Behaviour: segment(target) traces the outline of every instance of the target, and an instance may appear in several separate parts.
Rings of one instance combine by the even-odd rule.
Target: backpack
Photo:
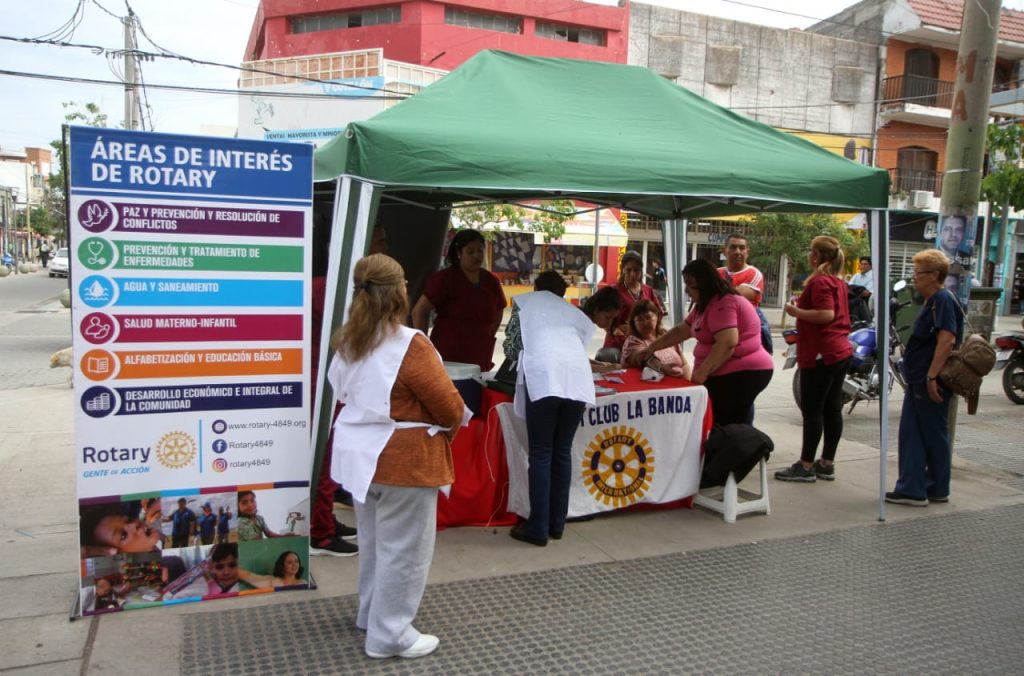
[[[942,386],[958,395],[976,400],[984,376],[991,372],[996,362],[995,350],[982,335],[972,334],[965,339],[959,348],[953,351],[947,359],[939,375]],[[964,318],[966,324],[968,320],[958,300],[956,304]],[[969,409],[969,413],[973,414],[976,407],[976,402]],[[934,317],[935,309],[933,304],[932,311]]]
[[[704,445],[705,459],[699,488],[722,485],[726,483],[730,472],[734,473],[735,481],[740,482],[762,459],[768,459],[774,448],[773,440],[764,433],[750,425],[738,423],[723,425],[714,425]]]
[[[996,361],[996,355],[994,350],[985,338],[977,334],[973,334],[966,338],[960,348],[952,352],[943,367],[939,375],[939,379],[944,387],[961,396],[973,396],[978,393],[984,376],[992,370]]]

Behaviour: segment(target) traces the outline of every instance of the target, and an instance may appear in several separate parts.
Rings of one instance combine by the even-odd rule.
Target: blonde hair
[[[333,333],[330,346],[349,362],[359,361],[368,355],[388,336],[394,333],[404,322],[409,310],[404,271],[399,263],[385,254],[372,254],[361,259],[356,263],[353,275],[355,289],[347,322]]]
[[[923,250],[913,256],[912,261],[915,264],[920,264],[938,273],[937,281],[940,283],[944,282],[949,270],[950,260],[944,252],[936,248]]]
[[[821,235],[814,238],[811,243],[811,250],[818,255],[819,263],[811,275],[826,275],[837,276],[841,274],[845,264],[845,257],[839,242],[836,238],[825,235]]]

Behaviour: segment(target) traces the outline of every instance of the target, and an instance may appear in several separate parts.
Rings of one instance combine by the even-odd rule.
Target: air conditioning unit
[[[927,191],[914,190],[910,192],[910,203],[912,208],[923,209],[929,207],[933,194]]]

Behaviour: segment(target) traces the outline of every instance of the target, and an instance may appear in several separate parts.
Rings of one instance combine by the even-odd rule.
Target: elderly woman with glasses
[[[950,490],[951,453],[948,429],[949,401],[954,394],[943,386],[938,376],[961,336],[964,315],[957,299],[943,286],[951,262],[939,248],[920,252],[913,257],[915,290],[925,299],[906,346],[903,362],[904,375],[907,383],[899,425],[899,476],[894,490],[885,494],[886,502],[915,506],[926,506],[931,502],[948,502]]]
[[[419,657],[432,653],[440,643],[438,637],[420,633],[412,624],[424,591],[435,542],[437,491],[451,484],[454,477],[450,441],[468,413],[437,352],[422,332],[403,326],[409,308],[403,269],[395,260],[381,253],[359,259],[353,271],[355,291],[346,323],[332,336],[331,345],[335,352],[327,377],[339,402],[343,405],[335,424],[331,474],[352,494],[360,542],[357,628],[366,631],[365,652],[370,658]]]

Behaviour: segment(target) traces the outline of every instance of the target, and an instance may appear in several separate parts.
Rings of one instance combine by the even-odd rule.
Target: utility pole
[[[124,129],[138,129],[140,116],[135,113],[139,110],[138,103],[136,53],[137,47],[134,24],[135,18],[133,11],[129,7],[128,15],[122,18],[124,26],[125,71],[124,76],[125,83],[124,106]]]
[[[975,257],[976,222],[989,114],[989,106],[1000,20],[1001,0],[973,0],[964,4],[949,132],[947,141],[940,207],[940,222],[935,245],[953,258],[950,274],[956,276],[957,286],[954,292],[966,309],[969,297]],[[957,408],[957,396],[950,399],[949,424],[951,453],[954,446]],[[956,237],[945,237],[946,228],[955,233],[959,227],[960,239],[950,252],[950,242]]]
[[[33,247],[33,241],[31,223],[31,191],[30,178],[32,166],[28,161],[25,165],[25,187],[26,205],[25,209],[27,238],[27,262],[31,263],[34,262]]]

